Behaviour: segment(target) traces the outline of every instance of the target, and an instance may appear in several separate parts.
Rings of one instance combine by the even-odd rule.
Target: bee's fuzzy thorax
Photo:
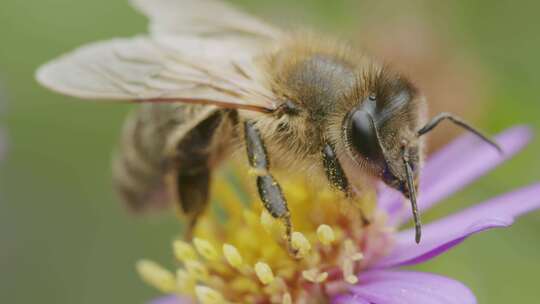
[[[267,84],[280,103],[291,102],[301,109],[292,116],[276,111],[275,117],[262,117],[257,123],[267,139],[267,147],[277,153],[270,153],[277,163],[283,163],[286,167],[320,169],[320,153],[324,144],[329,144],[334,147],[344,165],[356,180],[363,179],[360,171],[369,175],[379,175],[382,169],[371,162],[357,155],[350,146],[344,126],[346,117],[372,95],[376,100],[376,110],[380,115],[374,116],[381,135],[381,145],[390,147],[395,146],[405,138],[416,146],[421,146],[413,136],[422,120],[424,101],[417,89],[408,79],[346,42],[335,39],[317,36],[309,32],[302,32],[290,36],[265,57],[263,69],[267,71]],[[389,148],[389,162],[398,162],[396,151]]]

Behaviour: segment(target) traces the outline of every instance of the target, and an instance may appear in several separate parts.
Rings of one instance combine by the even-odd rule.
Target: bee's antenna
[[[421,222],[417,204],[416,194],[416,190],[413,177],[412,170],[409,160],[409,151],[405,146],[403,149],[403,161],[404,163],[407,182],[408,191],[409,195],[409,199],[411,203],[413,216],[415,225],[415,240],[417,244],[421,241]]]
[[[495,142],[481,132],[470,125],[461,118],[450,113],[446,113],[442,112],[436,116],[417,132],[418,137],[424,135],[432,130],[442,121],[446,119],[463,128],[474,134],[492,146],[500,152],[498,153],[503,153],[502,148]]]

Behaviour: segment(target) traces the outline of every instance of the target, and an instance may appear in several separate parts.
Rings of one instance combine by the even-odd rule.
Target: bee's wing
[[[234,10],[214,11],[219,8],[226,8],[223,3],[207,0],[135,0],[135,4],[152,18],[153,35],[94,43],[80,48],[49,63],[40,68],[37,73],[37,80],[48,88],[66,94],[82,98],[148,101],[167,101],[211,104],[230,107],[264,111],[273,110],[277,105],[272,92],[264,86],[264,76],[256,62],[264,47],[274,40],[264,33],[258,34],[256,28],[247,28],[257,21]],[[241,33],[242,29],[253,34],[249,37]],[[223,13],[221,20],[215,15]],[[184,21],[173,22],[177,17]],[[162,24],[154,20],[162,20]],[[176,10],[177,14],[171,13]]]
[[[211,34],[242,35],[247,35],[263,37],[276,38],[281,35],[280,31],[241,11],[231,6],[220,0],[130,0],[131,4],[151,20],[150,30],[153,35],[207,35]]]

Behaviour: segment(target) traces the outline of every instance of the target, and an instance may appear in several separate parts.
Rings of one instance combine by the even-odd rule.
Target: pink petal
[[[424,226],[422,241],[418,244],[414,243],[414,229],[403,231],[397,234],[395,247],[390,254],[375,263],[374,268],[386,268],[421,263],[438,255],[458,244],[471,235],[488,229],[500,227],[509,227],[517,217],[533,210],[540,208],[540,183],[538,183],[498,197],[486,202]]]
[[[350,288],[350,295],[365,302],[349,302],[353,303],[399,304],[476,304],[476,298],[466,286],[459,282],[449,278],[433,274],[417,272],[403,271],[372,271],[359,274],[360,284]]]
[[[192,299],[184,297],[181,297],[172,295],[170,296],[164,297],[156,299],[150,302],[149,304],[195,304],[195,303]]]
[[[519,126],[510,129],[495,137],[495,138],[505,153],[501,155],[491,146],[470,135],[461,137],[431,157],[423,168],[420,184],[418,205],[421,211],[427,210],[435,204],[469,184],[510,158],[525,147],[532,137],[531,131],[527,127]],[[379,205],[390,213],[390,223],[398,225],[410,219],[412,215],[408,204],[404,204],[403,197],[394,191],[383,191]]]

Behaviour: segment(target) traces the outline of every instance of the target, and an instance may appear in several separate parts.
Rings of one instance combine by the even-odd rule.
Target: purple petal
[[[333,304],[372,304],[372,303],[362,298],[358,295],[352,294],[348,294],[344,295],[340,295],[333,298],[331,302]]]
[[[349,302],[351,303],[402,304],[476,304],[476,298],[466,286],[459,282],[449,278],[433,274],[417,272],[403,271],[370,271],[359,275],[360,283],[355,286],[350,288],[350,297],[354,300],[359,298],[365,301]]]
[[[195,303],[191,298],[175,296],[176,295],[173,295],[169,296],[156,299],[150,302],[149,304],[193,304]]]
[[[374,268],[386,268],[421,263],[438,255],[458,244],[471,235],[488,229],[500,227],[509,227],[517,217],[533,210],[540,208],[540,183],[538,183],[498,197],[476,206],[472,207],[453,215],[424,226],[423,238],[419,244],[414,243],[414,229],[403,231],[397,234],[395,247],[390,254],[375,263]]]
[[[496,140],[504,151],[503,155],[499,154],[494,148],[471,135],[465,136],[455,141],[429,159],[423,169],[420,184],[418,205],[421,211],[428,209],[438,202],[464,187],[488,172],[514,155],[525,147],[532,137],[531,131],[527,127],[519,126],[510,129],[497,136]],[[383,191],[382,198],[379,205],[389,212],[391,224],[398,225],[410,219],[412,214],[409,209],[408,204],[404,204],[402,196],[394,191]]]
[[[422,172],[422,182],[421,187],[423,191],[426,187],[426,181],[424,180],[434,178],[433,173],[437,173],[439,169],[445,165],[448,161],[452,161],[456,156],[463,155],[463,152],[475,147],[479,140],[474,135],[466,134],[456,139],[442,149],[433,154],[427,161]],[[401,209],[402,194],[384,185],[383,184],[378,205],[389,211],[398,211],[395,209]]]

